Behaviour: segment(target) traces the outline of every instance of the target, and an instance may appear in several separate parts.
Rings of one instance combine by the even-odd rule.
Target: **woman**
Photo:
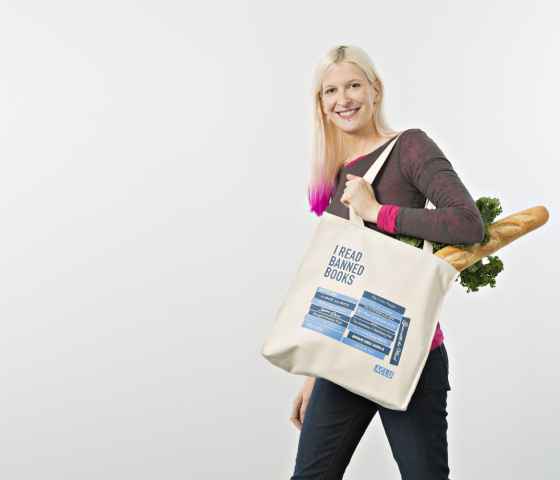
[[[388,235],[403,234],[438,242],[470,244],[482,241],[484,236],[484,224],[473,199],[440,149],[422,129],[414,128],[402,131],[384,165],[371,186],[362,177],[387,145],[399,133],[388,128],[382,111],[383,85],[366,53],[356,46],[340,46],[330,50],[316,69],[314,85],[316,127],[309,197],[311,210],[320,216],[324,211],[349,219],[348,206],[352,206],[368,227]],[[301,432],[292,479],[341,479],[360,439],[374,415],[378,412],[395,459],[403,479],[448,479],[449,473],[447,447],[447,400],[449,365],[442,331],[438,323],[427,360],[416,388],[406,411],[390,410],[322,378],[307,378],[293,405],[291,420]],[[424,209],[426,197],[434,204],[436,209]]]

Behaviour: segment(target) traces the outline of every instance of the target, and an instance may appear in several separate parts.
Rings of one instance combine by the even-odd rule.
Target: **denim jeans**
[[[323,378],[317,378],[311,395],[300,434],[294,472],[290,480],[327,480],[342,479],[346,468],[363,434],[374,416],[378,412],[391,449],[403,480],[448,480],[449,474],[447,444],[447,393],[451,388],[448,380],[449,364],[446,348],[443,344],[430,352],[416,388],[406,411],[398,411],[385,408],[372,401],[351,392]],[[377,478],[373,472],[371,479]]]

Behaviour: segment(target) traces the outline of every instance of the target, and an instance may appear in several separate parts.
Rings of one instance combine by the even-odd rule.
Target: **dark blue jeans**
[[[447,445],[447,393],[451,388],[448,380],[449,364],[446,348],[443,344],[430,352],[415,391],[406,411],[398,411],[385,408],[372,401],[351,392],[323,378],[317,378],[306,411],[300,435],[294,473],[290,480],[328,480],[341,479],[362,436],[374,416],[378,411],[394,457],[403,480],[447,480],[449,476]]]

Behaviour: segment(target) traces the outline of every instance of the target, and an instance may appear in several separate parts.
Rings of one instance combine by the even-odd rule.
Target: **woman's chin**
[[[347,133],[354,133],[359,131],[366,125],[363,125],[357,122],[351,122],[353,123],[348,123],[342,124],[338,123],[337,126],[339,129]]]

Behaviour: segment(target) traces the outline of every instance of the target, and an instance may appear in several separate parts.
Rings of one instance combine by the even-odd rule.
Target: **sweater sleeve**
[[[390,204],[384,204],[380,209],[378,215],[377,224],[379,229],[386,232],[391,233],[396,233],[396,221],[400,207],[396,205]]]
[[[433,140],[422,129],[411,129],[401,138],[400,153],[400,170],[406,181],[431,201],[435,209],[416,208],[400,206],[396,220],[396,233],[448,244],[471,244],[481,242],[484,237],[484,223],[476,204],[449,161]]]

